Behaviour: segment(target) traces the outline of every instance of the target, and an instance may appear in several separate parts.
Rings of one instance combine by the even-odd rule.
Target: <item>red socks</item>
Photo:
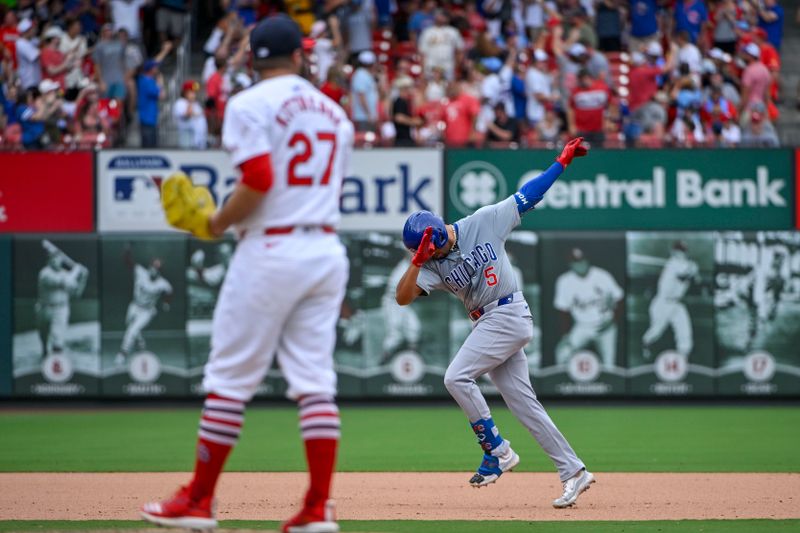
[[[305,507],[323,513],[325,503],[329,497],[332,478],[335,466],[337,447],[340,436],[340,425],[339,412],[334,400],[331,396],[323,395],[313,395],[300,398],[299,405],[300,427],[306,450],[306,455],[310,478],[310,485],[305,500]]]
[[[323,514],[325,504],[329,497],[340,432],[339,412],[333,397],[325,395],[310,395],[302,398],[299,402],[300,430],[305,444],[310,484],[305,500],[305,508]],[[196,501],[213,495],[220,474],[230,452],[238,439],[244,418],[244,402],[209,394],[201,417],[194,477],[191,483],[191,498]]]
[[[244,417],[244,403],[240,401],[224,398],[214,394],[209,394],[205,402],[200,423],[199,435],[194,477],[191,483],[191,498],[196,501],[214,494],[217,481],[229,454],[239,437]]]

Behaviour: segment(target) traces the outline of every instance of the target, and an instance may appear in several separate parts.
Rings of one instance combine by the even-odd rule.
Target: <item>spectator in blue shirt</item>
[[[5,84],[0,87],[0,105],[2,106],[2,110],[6,117],[6,126],[14,124],[19,122],[18,114],[17,112],[19,95],[17,86],[12,84]]]
[[[692,43],[696,44],[703,27],[708,22],[708,14],[707,9],[703,0],[677,0],[675,8],[675,26],[674,30],[676,34],[684,30],[688,32]]]
[[[782,7],[778,4],[777,0],[764,0],[764,3],[759,3],[759,26],[767,32],[767,39],[769,43],[773,45],[778,52],[780,52],[783,34],[784,11]]]
[[[375,0],[374,3],[377,14],[377,19],[379,27],[390,27],[392,20],[392,11],[397,8],[394,4],[393,0]]]
[[[630,22],[631,26],[630,33],[631,38],[630,43],[630,49],[634,51],[640,51],[650,41],[658,38],[658,25],[657,14],[658,6],[656,0],[632,0],[630,8]]]
[[[517,60],[515,67],[514,73],[511,80],[511,94],[513,99],[515,112],[514,118],[523,123],[527,117],[527,98],[525,82],[526,66]]]
[[[144,63],[141,72],[137,79],[137,109],[139,117],[141,141],[141,146],[150,148],[158,146],[158,126],[159,102],[164,96],[162,75],[159,71],[159,63],[154,60],[149,60]]]
[[[50,144],[50,140],[46,134],[47,123],[56,120],[61,109],[62,101],[56,92],[59,85],[51,80],[43,80],[39,87],[32,87],[25,91],[23,100],[17,108],[17,117],[20,123],[22,131],[22,144],[27,149],[44,149]]]
[[[379,91],[377,82],[375,78],[375,68],[376,58],[374,53],[370,51],[362,51],[358,56],[359,66],[355,71],[351,79],[352,118],[356,131],[375,131],[378,118],[378,107]]]
[[[97,0],[67,0],[64,5],[64,10],[73,17],[78,19],[81,23],[81,33],[84,35],[98,35],[100,28],[98,21],[101,14],[101,10],[106,8],[101,8]]]
[[[434,24],[434,12],[437,6],[436,2],[433,0],[425,0],[423,8],[413,12],[408,23],[408,30],[414,41],[416,41],[423,31]]]

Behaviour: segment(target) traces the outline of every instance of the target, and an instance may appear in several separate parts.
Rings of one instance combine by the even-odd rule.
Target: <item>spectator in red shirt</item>
[[[760,49],[758,45],[754,43],[750,43],[745,46],[742,56],[747,65],[742,74],[742,91],[741,106],[742,110],[746,110],[753,104],[761,103],[765,106],[769,98],[769,87],[772,80],[772,76],[768,69],[760,59]]]
[[[639,52],[634,52],[631,54],[632,60],[632,67],[629,73],[629,89],[630,93],[628,98],[629,108],[632,113],[651,99],[659,91],[659,79],[661,75],[669,72],[672,68],[671,61],[660,66],[647,60],[647,56]]]
[[[215,62],[216,70],[209,78],[206,84],[206,94],[208,99],[213,102],[213,112],[217,120],[221,124],[230,89],[229,90],[230,82],[229,75],[227,71],[227,59],[223,57],[215,57]]]
[[[40,56],[40,61],[42,72],[42,79],[51,79],[59,84],[62,91],[66,89],[65,79],[67,72],[73,68],[74,64],[74,60],[72,56],[67,56],[59,50],[59,43],[63,32],[57,27],[53,26],[46,30],[43,36],[44,44]]]
[[[611,93],[605,82],[593,78],[587,69],[582,69],[578,76],[578,86],[573,89],[570,96],[567,116],[570,136],[583,136],[588,143],[596,145],[602,145],[605,139],[604,128],[605,113],[610,103]]]
[[[777,100],[781,81],[780,76],[781,62],[779,53],[775,48],[767,39],[767,33],[764,29],[759,27],[754,30],[753,35],[753,42],[759,46],[761,62],[768,68],[772,75],[772,82],[770,86],[770,96],[773,100]]]
[[[767,41],[767,32],[762,28],[756,28],[752,34],[753,42],[758,45],[761,54],[760,56],[761,62],[765,64],[770,71],[778,71],[780,68],[780,55],[773,45]]]
[[[336,69],[330,69],[327,74],[326,80],[325,81],[320,88],[321,92],[333,100],[338,104],[342,105],[342,101],[346,93],[342,86],[339,83],[339,75]]]
[[[475,122],[480,112],[480,103],[478,99],[465,92],[459,81],[450,84],[448,91],[449,100],[445,105],[444,115],[445,129],[444,139],[447,146],[454,147],[463,147],[475,139]]]
[[[16,71],[17,66],[16,57],[16,41],[19,35],[17,28],[18,21],[14,11],[9,10],[5,15],[3,24],[0,28],[0,45],[3,49],[0,52],[0,56],[5,55],[11,59],[13,63],[13,67]]]

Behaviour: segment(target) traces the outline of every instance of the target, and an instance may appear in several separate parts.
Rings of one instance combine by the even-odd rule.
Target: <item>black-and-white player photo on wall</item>
[[[16,393],[28,395],[52,395],[71,396],[97,393],[100,370],[100,336],[98,286],[98,259],[97,240],[91,237],[32,236],[16,238],[14,244],[14,317],[13,362]]]
[[[701,232],[628,232],[627,237],[627,259],[628,281],[627,294],[629,391],[635,394],[682,395],[714,393],[714,360],[712,286],[714,264],[713,257],[713,234]]]
[[[800,281],[800,232],[725,232],[717,234],[715,246],[715,288],[714,299],[718,364],[718,392],[724,394],[777,395],[789,395],[800,393]]]
[[[625,238],[623,233],[556,233],[542,232],[540,250],[542,278],[542,366],[537,379],[543,392],[571,395],[623,393],[624,387],[623,341],[625,332],[624,309],[625,263]]]

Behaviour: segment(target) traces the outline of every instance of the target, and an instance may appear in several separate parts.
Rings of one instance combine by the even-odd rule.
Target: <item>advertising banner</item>
[[[93,200],[94,194],[93,156],[92,152],[29,152],[21,153],[5,152],[0,155],[0,232],[91,232],[94,228]]]
[[[343,185],[341,200],[342,220],[341,229],[346,230],[362,231],[366,229],[395,233],[401,231],[407,217],[413,212],[424,209],[439,213],[443,213],[442,184],[442,151],[433,149],[373,149],[355,151],[351,166],[351,170]]]
[[[162,150],[153,151],[133,150],[110,150],[97,153],[97,200],[98,228],[100,232],[129,231],[156,231],[169,230],[160,205],[160,183],[172,173],[180,170],[189,175],[195,184],[208,187],[218,205],[230,195],[237,180],[238,173],[232,166],[227,154],[220,150],[194,151]],[[355,152],[351,165],[351,172],[345,180],[341,192],[342,230],[362,230],[366,228],[382,231],[399,231],[410,212],[422,209],[442,212],[442,151],[430,149],[398,150],[375,149]]]
[[[715,289],[714,298],[718,370],[718,393],[732,395],[791,395],[800,393],[800,270],[800,232],[730,232],[717,234],[715,246]]]
[[[710,395],[714,393],[715,360],[713,301],[714,233],[690,232],[675,233],[657,232],[629,232],[627,236],[627,269],[628,279],[626,303],[628,336],[628,392],[637,395]]]
[[[795,182],[792,150],[743,149],[723,151],[698,149],[694,150],[664,150],[592,151],[589,157],[575,161],[550,189],[534,212],[524,217],[522,227],[536,230],[631,229],[707,229],[789,229],[794,227]],[[456,219],[514,193],[519,186],[549,167],[558,153],[549,151],[507,150],[447,150],[446,157],[448,220]]]
[[[97,395],[100,372],[100,318],[99,275],[97,239],[93,236],[48,236],[17,237],[14,242],[14,332],[13,341],[14,391],[19,396],[68,396]]]
[[[97,153],[97,204],[98,230],[102,232],[123,231],[165,231],[171,229],[165,219],[160,201],[160,187],[163,180],[176,171],[182,171],[189,175],[195,184],[208,187],[218,205],[232,192],[237,176],[226,153],[218,150],[192,151],[166,150],[110,150]]]
[[[11,276],[12,272],[11,249],[11,241],[10,237],[0,235],[0,396],[7,396],[11,394],[12,388],[12,356],[11,343],[12,309],[11,301],[12,297]]]
[[[624,343],[625,335],[624,288],[626,284],[625,237],[623,233],[540,233],[542,300],[541,306],[542,352],[540,367],[534,369],[535,386],[541,393],[565,396],[620,394],[625,393]]]
[[[101,239],[102,262],[102,394],[110,396],[188,396],[189,369],[187,352],[186,315],[186,265],[187,239],[181,235],[152,237],[134,236],[105,237]]]
[[[351,323],[355,322],[362,331],[360,337],[362,369],[360,374],[364,379],[365,394],[372,396],[442,396],[447,394],[443,384],[443,376],[449,360],[448,345],[448,300],[446,294],[436,294],[417,300],[409,306],[399,306],[395,300],[395,289],[409,263],[410,256],[398,233],[369,232],[362,234],[351,234],[351,242],[356,241],[363,259],[360,263],[360,279],[354,279],[363,292],[357,300],[348,302],[349,306],[357,303],[358,308],[349,310]],[[348,332],[345,332],[344,341],[348,341]]]

